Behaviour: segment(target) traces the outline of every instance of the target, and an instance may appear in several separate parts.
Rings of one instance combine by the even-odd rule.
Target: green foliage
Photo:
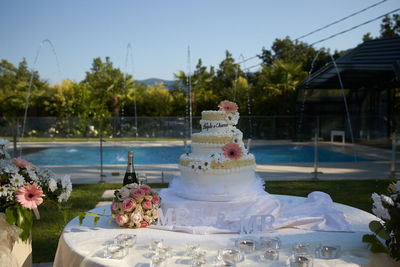
[[[32,212],[27,209],[26,209],[19,205],[13,205],[15,206],[11,206],[6,209],[5,214],[7,222],[11,225],[15,225],[22,229],[22,233],[20,235],[21,240],[25,242],[29,237],[31,232],[33,221],[33,217]]]

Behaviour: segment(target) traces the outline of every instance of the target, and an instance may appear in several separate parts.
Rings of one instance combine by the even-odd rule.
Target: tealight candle
[[[291,263],[291,267],[309,267],[310,265],[310,260],[305,256],[295,256],[293,261]]]
[[[264,251],[264,259],[274,261],[279,259],[279,252],[276,250],[272,249],[268,249]]]
[[[330,259],[337,258],[340,248],[340,247],[333,246],[327,245],[321,245],[318,250],[319,255],[317,255],[321,258],[326,259]]]
[[[226,249],[221,252],[222,256],[222,258],[224,261],[237,262],[241,260],[242,256],[241,252],[239,250],[233,249]]]
[[[254,251],[256,246],[256,244],[254,240],[239,240],[236,244],[240,251],[244,252],[245,253],[250,253]]]
[[[199,244],[190,244],[186,246],[186,254],[190,256],[192,256],[195,252],[199,250],[200,248]]]

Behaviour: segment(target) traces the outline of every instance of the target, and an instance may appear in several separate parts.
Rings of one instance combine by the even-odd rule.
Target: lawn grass
[[[266,183],[266,191],[273,194],[301,196],[306,197],[310,192],[317,191],[322,191],[331,195],[332,199],[336,202],[348,205],[370,212],[372,204],[371,195],[373,192],[382,193],[386,193],[387,186],[395,180],[352,180],[348,181],[271,181]],[[57,247],[58,241],[65,224],[62,212],[49,205],[44,204],[40,206],[41,221],[34,221],[32,235],[33,263],[53,261]],[[101,197],[105,190],[119,188],[121,184],[90,184],[88,185],[74,185],[72,194],[69,201],[71,206],[67,219],[69,221],[80,214],[80,212],[89,210],[95,207],[98,202],[103,200]],[[153,188],[160,187],[166,187],[166,184],[150,184]]]

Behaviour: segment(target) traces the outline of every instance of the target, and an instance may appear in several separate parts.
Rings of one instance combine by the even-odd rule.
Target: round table
[[[285,266],[287,259],[292,253],[293,246],[298,242],[309,243],[313,250],[321,244],[333,244],[341,246],[341,256],[337,259],[327,260],[314,258],[314,266],[378,266],[390,266],[388,257],[370,253],[366,244],[362,242],[362,236],[369,232],[368,223],[377,219],[374,215],[352,207],[340,204],[334,203],[334,208],[343,212],[348,222],[352,225],[354,232],[320,232],[287,228],[279,230],[275,233],[267,233],[251,235],[227,234],[198,235],[147,228],[139,229],[128,229],[119,227],[113,220],[110,224],[108,217],[101,217],[96,228],[91,217],[86,218],[80,227],[78,217],[70,221],[64,229],[59,241],[54,263],[54,267],[79,266],[150,266],[151,258],[154,254],[147,248],[152,239],[163,239],[165,244],[172,247],[176,255],[168,259],[166,266],[187,266],[190,262],[190,258],[183,255],[186,245],[198,243],[202,249],[207,251],[207,257],[209,262],[216,257],[218,249],[234,248],[234,240],[247,237],[256,238],[263,236],[279,236],[282,242],[282,246],[279,252],[279,261],[272,265],[258,262],[259,257],[257,252],[246,256],[243,261],[236,265],[241,266],[281,266]],[[121,260],[103,258],[104,244],[105,244],[121,233],[137,234],[137,244],[129,250],[129,254]],[[110,214],[110,205],[97,208],[91,211],[102,214],[105,210],[105,214]],[[299,197],[274,195],[278,200],[286,200]]]

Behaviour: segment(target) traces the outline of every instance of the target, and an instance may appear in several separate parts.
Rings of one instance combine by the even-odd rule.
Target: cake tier
[[[177,195],[189,199],[197,200],[220,201],[227,201],[239,198],[255,192],[260,192],[260,186],[256,181],[256,177],[253,166],[244,167],[233,170],[217,170],[207,173],[197,173],[185,167],[181,167],[181,176],[175,177],[169,186],[169,190],[173,191]]]
[[[206,154],[203,156],[196,156],[192,154],[187,155],[185,154],[181,155],[180,160],[180,167],[181,171],[184,170],[189,173],[197,173],[201,175],[205,173],[212,174],[220,174],[224,175],[241,172],[242,168],[247,168],[255,170],[255,158],[253,154],[248,154],[244,155],[239,159],[234,160],[226,159],[219,154],[210,152],[212,154]],[[182,174],[183,177],[187,177],[186,176]]]

